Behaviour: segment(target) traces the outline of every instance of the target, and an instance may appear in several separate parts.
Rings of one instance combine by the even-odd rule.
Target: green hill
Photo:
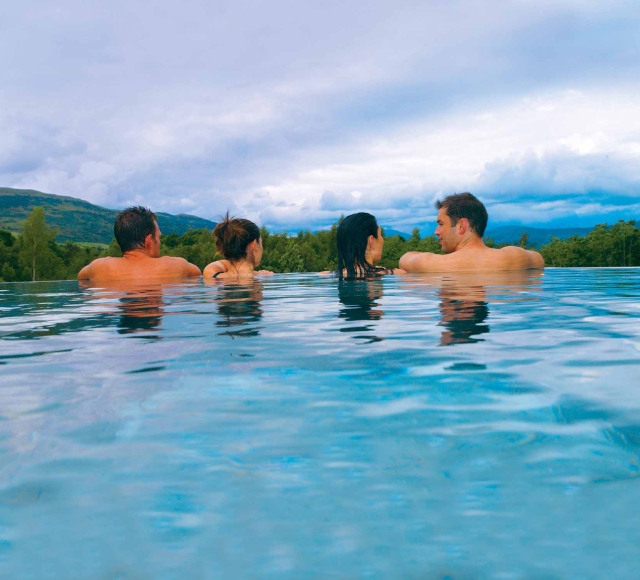
[[[76,198],[43,193],[38,191],[6,188],[0,188],[0,228],[18,233],[24,221],[36,205],[44,207],[48,225],[60,229],[56,240],[60,242],[69,241],[109,244],[113,237],[113,226],[118,210],[107,209]],[[174,215],[156,212],[163,235],[175,234],[180,235],[191,229],[211,229],[215,226],[214,222],[194,216],[184,214]]]

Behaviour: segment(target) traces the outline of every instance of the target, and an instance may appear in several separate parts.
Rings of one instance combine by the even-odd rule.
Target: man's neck
[[[149,252],[146,248],[138,248],[124,253],[122,257],[130,260],[134,260],[150,258],[155,258]]]
[[[481,237],[471,234],[466,236],[459,242],[454,251],[455,253],[462,250],[479,249],[487,248],[486,247]]]

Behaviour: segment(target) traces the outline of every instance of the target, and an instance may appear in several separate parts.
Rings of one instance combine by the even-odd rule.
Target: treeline
[[[606,224],[598,225],[586,236],[576,236],[563,240],[555,238],[549,243],[541,247],[539,251],[543,256],[547,266],[564,267],[627,267],[640,266],[640,230],[634,220],[626,221],[621,220],[610,227]]]
[[[76,278],[80,269],[96,258],[110,256],[122,256],[115,238],[108,247],[68,242],[60,244],[55,241],[57,230],[47,227],[43,208],[35,208],[23,226],[21,235],[17,236],[8,231],[0,230],[0,281],[55,280]],[[555,239],[538,249],[548,266],[567,267],[640,266],[640,230],[633,221],[620,221],[613,226],[599,225],[585,237],[575,236],[565,240]],[[293,235],[269,233],[265,227],[261,229],[264,253],[260,268],[278,272],[315,272],[337,268],[336,223],[328,230],[314,233],[306,231]],[[183,257],[202,269],[211,261],[222,258],[217,252],[210,230],[190,230],[183,235],[171,234],[162,238],[162,254]],[[409,251],[424,251],[440,253],[440,245],[434,236],[421,237],[417,228],[412,234],[407,240],[399,236],[385,238],[384,255],[381,265],[389,268],[396,267],[402,254]],[[514,244],[531,249],[527,236],[523,234]],[[485,243],[492,247],[501,247],[508,244],[496,244],[488,238]]]
[[[15,237],[10,231],[0,230],[0,280],[10,282],[14,281],[76,279],[81,268],[94,259],[108,253],[98,248],[70,242],[59,244],[55,241],[57,230],[47,227],[43,207],[36,207],[23,225],[21,235]]]

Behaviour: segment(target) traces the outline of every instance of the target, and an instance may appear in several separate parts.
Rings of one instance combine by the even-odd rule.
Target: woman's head
[[[260,231],[256,224],[249,220],[230,217],[228,211],[226,216],[217,224],[213,231],[213,235],[218,252],[231,262],[238,262],[247,259],[255,266],[259,264],[262,257],[262,243],[260,235]]]
[[[339,277],[343,276],[343,270],[347,271],[347,278],[357,277],[369,274],[374,274],[385,269],[373,267],[373,264],[381,259],[384,242],[381,231],[374,216],[368,213],[362,212],[346,216],[337,228],[338,268]]]

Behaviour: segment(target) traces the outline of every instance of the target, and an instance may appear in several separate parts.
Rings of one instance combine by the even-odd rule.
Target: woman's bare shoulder
[[[203,277],[210,277],[214,276],[217,272],[227,272],[229,269],[229,262],[226,260],[221,260],[210,263],[206,266],[203,271]]]

